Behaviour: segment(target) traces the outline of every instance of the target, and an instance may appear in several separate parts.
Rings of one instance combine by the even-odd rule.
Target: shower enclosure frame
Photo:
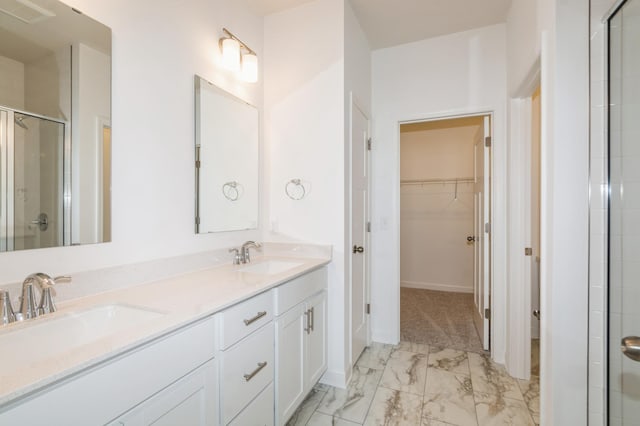
[[[62,224],[61,241],[63,246],[71,245],[71,209],[72,205],[71,184],[71,135],[69,122],[64,120],[5,106],[0,104],[0,252],[14,251],[15,197],[14,189],[15,181],[15,115],[19,114],[34,118],[51,122],[62,125],[63,137],[62,160]]]

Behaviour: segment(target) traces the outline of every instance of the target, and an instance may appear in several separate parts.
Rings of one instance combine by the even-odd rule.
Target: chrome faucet
[[[254,241],[247,241],[239,248],[233,248],[229,249],[229,253],[234,253],[233,265],[245,264],[250,262],[250,253],[249,249],[253,247],[254,248],[258,249],[262,247],[261,244]]]
[[[54,286],[59,282],[66,281],[71,281],[71,276],[60,276],[52,279],[48,274],[41,273],[35,273],[29,275],[23,282],[21,302],[19,312],[16,316],[16,320],[20,321],[51,313],[56,311],[54,300],[55,292]],[[40,291],[40,301],[37,308],[35,302],[35,287]]]
[[[241,247],[241,259],[242,263],[249,263],[250,261],[250,250],[248,250],[252,247],[257,249],[261,249],[262,245],[253,241],[246,241]]]

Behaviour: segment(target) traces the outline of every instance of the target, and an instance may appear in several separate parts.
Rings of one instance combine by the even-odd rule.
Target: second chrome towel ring
[[[285,192],[288,197],[293,200],[301,200],[305,197],[307,192],[304,184],[301,179],[292,179],[288,181],[285,185]]]
[[[236,181],[232,181],[222,184],[222,192],[225,198],[231,201],[237,201],[241,197],[242,191],[242,185]]]

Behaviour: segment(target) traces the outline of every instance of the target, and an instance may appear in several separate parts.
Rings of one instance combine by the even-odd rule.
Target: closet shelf
[[[472,177],[463,177],[459,178],[432,179],[414,180],[401,180],[401,185],[415,185],[436,184],[444,184],[467,183],[474,183],[475,179]]]

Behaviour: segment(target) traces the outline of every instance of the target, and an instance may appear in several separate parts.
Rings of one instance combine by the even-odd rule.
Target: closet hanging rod
[[[411,180],[401,180],[401,185],[414,185],[435,184],[445,184],[449,183],[453,184],[457,182],[458,183],[474,183],[475,179],[471,177],[464,177],[460,178],[456,178],[436,179]]]

